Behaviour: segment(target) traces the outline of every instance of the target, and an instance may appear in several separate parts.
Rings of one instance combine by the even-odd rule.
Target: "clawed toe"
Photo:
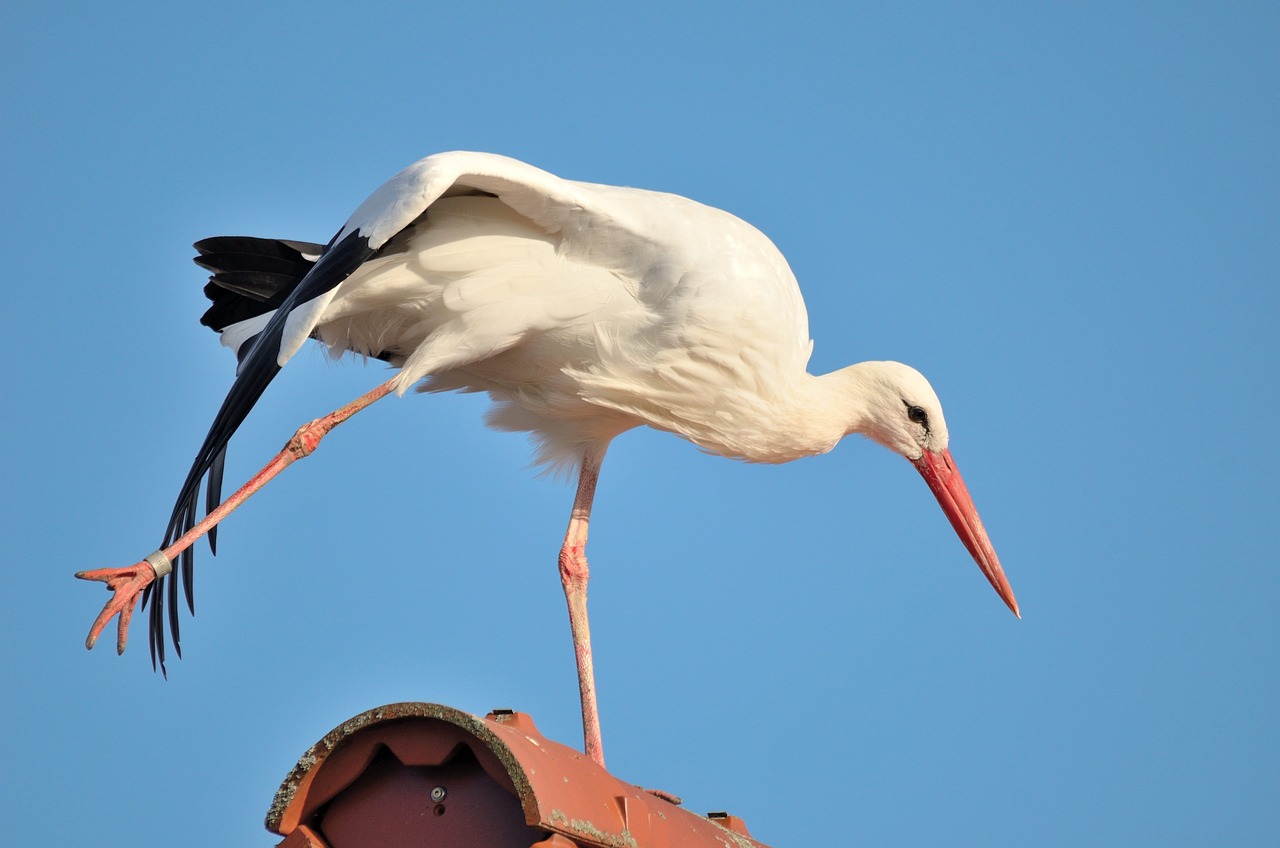
[[[79,572],[74,575],[80,579],[105,583],[108,591],[112,592],[112,598],[106,603],[93,624],[86,640],[86,649],[92,649],[101,633],[113,617],[119,614],[117,642],[117,653],[123,653],[127,641],[128,629],[135,608],[143,590],[157,578],[157,569],[152,556],[138,563],[124,568],[113,568]]]

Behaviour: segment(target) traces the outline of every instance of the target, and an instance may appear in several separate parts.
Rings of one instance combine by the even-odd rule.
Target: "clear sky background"
[[[902,359],[929,375],[947,409],[953,448],[1025,612],[1021,623],[1003,609],[909,464],[863,439],[782,468],[712,459],[671,435],[636,431],[617,440],[605,465],[593,523],[591,605],[606,752],[619,778],[679,794],[694,812],[728,808],[771,846],[1248,845],[1275,839],[1280,792],[1277,376],[1280,257],[1280,16],[1274,3],[742,4],[343,3],[95,4],[9,2],[0,14],[0,241],[5,293],[0,472],[7,584],[0,626],[0,843],[7,845],[274,846],[260,821],[280,781],[308,746],[347,716],[396,700],[436,701],[477,713],[508,706],[529,712],[549,738],[580,743],[574,665],[555,559],[572,497],[570,486],[529,474],[525,440],[481,427],[482,397],[391,398],[348,424],[224,525],[218,558],[200,553],[196,609],[167,682],[151,671],[141,626],[123,658],[81,642],[106,593],[72,579],[74,570],[131,564],[156,547],[179,483],[232,377],[233,359],[198,322],[205,275],[188,260],[199,237],[243,233],[325,241],[380,182],[424,154],[458,148],[503,152],[571,178],[674,191],[729,210],[763,229],[789,257],[809,303],[816,373],[863,359]],[[288,366],[231,444],[229,484],[257,469],[296,428],[384,380],[382,364],[332,363],[309,347]]]

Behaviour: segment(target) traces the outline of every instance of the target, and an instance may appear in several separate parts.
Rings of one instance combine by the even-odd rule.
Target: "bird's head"
[[[897,362],[865,362],[853,367],[861,406],[854,429],[908,459],[922,475],[955,530],[993,587],[1015,615],[1020,615],[1016,600],[970,495],[949,451],[949,435],[940,402],[928,381],[915,369]]]
[[[858,373],[861,394],[864,406],[856,427],[859,432],[915,463],[928,451],[938,452],[948,450],[949,435],[940,402],[931,385],[919,372],[909,366],[895,362],[865,362],[853,367]]]

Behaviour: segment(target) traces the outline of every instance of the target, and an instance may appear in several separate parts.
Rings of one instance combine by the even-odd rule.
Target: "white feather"
[[[222,345],[229,348],[238,355],[241,347],[245,342],[262,331],[271,318],[276,313],[273,311],[248,319],[227,326],[220,331],[220,340]]]

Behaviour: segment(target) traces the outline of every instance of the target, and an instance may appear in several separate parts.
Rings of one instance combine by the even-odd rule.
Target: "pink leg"
[[[595,688],[589,626],[586,607],[589,572],[585,551],[590,513],[603,456],[593,450],[588,450],[583,457],[577,491],[564,543],[559,555],[559,568],[567,602],[578,671],[583,722],[585,751],[599,766],[604,767],[601,733]]]
[[[355,414],[393,391],[397,380],[393,378],[347,405],[321,418],[302,425],[277,456],[240,489],[170,546],[131,566],[78,572],[75,576],[81,579],[104,582],[113,595],[96,619],[86,640],[86,647],[92,649],[97,639],[112,617],[119,614],[117,652],[123,653],[127,639],[129,624],[141,592],[158,577],[171,571],[170,563],[268,482],[295,461],[310,455],[329,432]]]

